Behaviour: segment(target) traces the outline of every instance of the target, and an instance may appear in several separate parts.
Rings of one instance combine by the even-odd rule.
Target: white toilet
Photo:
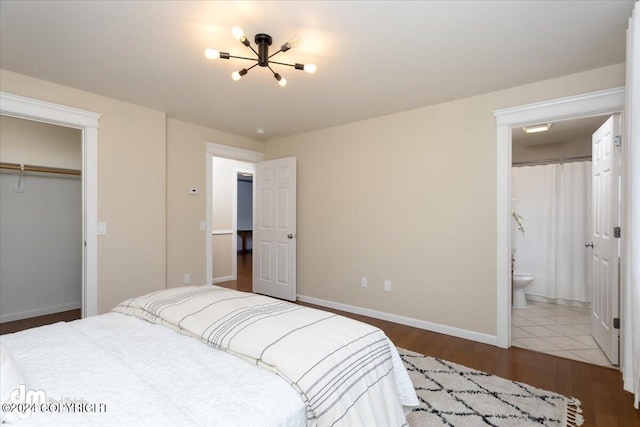
[[[512,279],[513,303],[513,308],[527,308],[527,304],[525,296],[524,288],[532,282],[534,278],[532,273],[524,272],[514,272]]]

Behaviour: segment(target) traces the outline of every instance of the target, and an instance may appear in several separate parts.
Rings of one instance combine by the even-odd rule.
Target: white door
[[[253,235],[253,291],[259,293],[291,301],[296,301],[296,158],[292,157],[256,163],[255,176],[254,230]]]
[[[592,161],[593,197],[592,244],[592,251],[593,295],[591,320],[593,337],[613,364],[618,364],[619,356],[619,329],[614,326],[614,318],[619,318],[618,255],[618,240],[614,235],[614,227],[619,227],[619,195],[618,191],[619,177],[620,148],[616,147],[615,139],[620,133],[620,115],[613,115],[592,135]]]

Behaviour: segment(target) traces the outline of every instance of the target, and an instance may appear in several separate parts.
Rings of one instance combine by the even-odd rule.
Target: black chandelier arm
[[[251,44],[247,44],[246,46],[250,48],[256,55],[258,57],[259,57],[259,53],[255,50]]]
[[[247,60],[254,61],[258,61],[258,59],[256,58],[251,58],[239,56],[229,55],[229,57],[224,59],[226,59],[231,58]]]
[[[279,53],[283,52],[284,51],[281,49],[279,50],[274,53],[270,55],[269,55],[267,59],[269,59],[278,54]]]
[[[255,64],[250,67],[246,69],[248,71],[252,69],[258,65],[257,61]]]
[[[274,76],[277,74],[271,67],[269,64],[270,62],[271,64],[271,60],[267,65],[268,69],[272,72]]]
[[[294,67],[296,66],[293,64],[284,63],[275,61],[269,61],[270,64],[276,64],[285,66]]]

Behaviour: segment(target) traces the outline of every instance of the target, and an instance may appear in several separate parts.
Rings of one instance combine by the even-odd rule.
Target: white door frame
[[[98,265],[97,250],[97,203],[98,193],[97,178],[98,156],[97,150],[98,134],[98,122],[102,115],[97,113],[1,92],[0,93],[0,114],[13,117],[79,129],[82,131],[82,174],[83,238],[85,245],[83,249],[82,298],[82,317],[97,315],[97,269]]]
[[[264,153],[234,147],[222,144],[211,142],[206,142],[206,222],[207,226],[206,231],[206,284],[212,284],[213,260],[213,247],[211,238],[212,230],[212,176],[213,172],[212,163],[212,156],[252,163],[262,162],[264,158]],[[233,263],[235,273],[237,267],[237,259]]]
[[[544,122],[566,120],[576,118],[622,113],[625,105],[625,87],[611,89],[494,111],[497,129],[497,294],[497,346],[508,349],[511,345],[511,182],[512,148],[511,129],[515,127]],[[623,217],[627,205],[623,201]],[[627,156],[623,150],[623,157]]]

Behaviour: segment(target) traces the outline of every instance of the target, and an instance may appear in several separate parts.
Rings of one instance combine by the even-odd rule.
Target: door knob
[[[589,247],[593,248],[594,247],[594,243],[593,242],[589,242],[585,244],[585,247]]]
[[[288,234],[287,237],[288,239],[292,239],[294,238],[294,234]]]

